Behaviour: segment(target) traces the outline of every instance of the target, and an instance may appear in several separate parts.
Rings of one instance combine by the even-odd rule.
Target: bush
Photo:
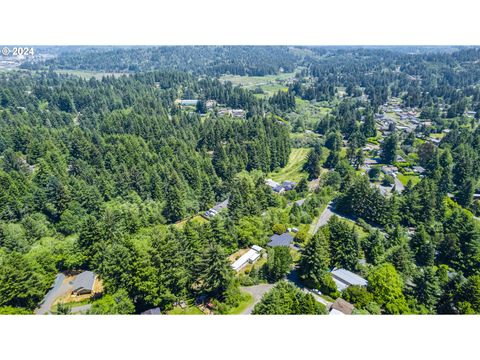
[[[286,226],[283,224],[274,224],[272,228],[272,231],[276,234],[280,235],[286,232],[287,230]]]
[[[393,176],[389,175],[385,175],[382,180],[382,185],[385,186],[389,186],[393,185],[395,181],[394,180]]]
[[[372,167],[368,173],[369,178],[372,180],[378,179],[379,176],[381,171],[379,167]]]
[[[334,281],[330,273],[326,272],[319,280],[319,290],[324,294],[333,298],[337,298],[340,296],[340,292],[337,289],[336,283]]]

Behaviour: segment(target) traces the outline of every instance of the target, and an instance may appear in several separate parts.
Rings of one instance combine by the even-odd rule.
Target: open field
[[[421,180],[419,176],[415,175],[404,175],[398,172],[397,177],[401,182],[403,185],[407,185],[407,183],[411,180],[413,185],[417,184]]]
[[[121,73],[117,73],[97,72],[81,70],[55,70],[56,73],[61,74],[68,74],[80,77],[88,80],[89,79],[93,77],[94,78],[98,80],[102,78],[102,77],[109,76],[119,77],[127,74]]]
[[[203,313],[198,307],[194,306],[189,306],[184,309],[183,309],[180,307],[176,307],[172,310],[166,313],[169,315],[203,315]]]
[[[227,315],[238,315],[243,313],[248,307],[252,305],[254,301],[254,297],[249,293],[245,292],[242,292],[242,296],[243,298],[242,300],[237,307],[233,308],[227,312]]]
[[[295,76],[295,73],[283,73],[277,75],[255,76],[224,75],[220,77],[220,81],[229,81],[235,86],[239,85],[246,88],[253,90],[259,86],[264,92],[264,94],[255,94],[259,97],[270,96],[279,90],[286,91],[287,89],[283,82],[286,80]]]
[[[202,224],[207,222],[209,221],[202,216],[200,215],[196,215],[191,218],[186,219],[179,222],[174,225],[174,226],[178,228],[182,228],[189,220],[195,223]]]
[[[290,155],[287,165],[283,168],[275,172],[271,173],[267,176],[271,178],[275,181],[280,182],[287,180],[298,182],[301,178],[306,176],[306,173],[301,169],[307,160],[307,156],[311,150],[308,148],[293,148]]]

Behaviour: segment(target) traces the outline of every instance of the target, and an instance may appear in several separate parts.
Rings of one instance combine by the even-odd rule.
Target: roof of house
[[[329,313],[329,315],[345,315],[344,313],[335,309],[331,309]]]
[[[157,307],[155,308],[149,309],[141,313],[141,315],[161,315],[161,312],[159,307]]]
[[[271,187],[278,187],[280,184],[271,179],[266,179],[265,181],[266,185],[270,186]]]
[[[179,102],[183,105],[196,105],[198,102],[198,100],[194,99],[183,99]]]
[[[334,269],[331,273],[332,277],[337,284],[337,280],[338,281],[342,283],[347,286],[352,285],[366,286],[369,283],[365,279],[361,277],[356,274],[345,269]]]
[[[295,200],[295,204],[298,206],[302,206],[304,203],[306,199],[301,199],[296,201]]]
[[[222,202],[216,204],[212,209],[218,212],[219,211],[224,209],[228,207],[229,201],[228,197],[227,199]]]
[[[293,241],[293,236],[288,233],[284,233],[280,235],[275,234],[270,238],[270,242],[266,245],[273,247],[280,246],[290,246],[290,245]]]
[[[94,284],[96,275],[91,271],[84,271],[75,277],[75,278],[72,285],[73,285],[73,290],[83,289],[90,290],[92,291],[93,289]]]
[[[348,315],[352,314],[354,307],[355,306],[341,298],[337,298],[335,302],[332,304],[331,309],[336,310],[342,313],[343,314]]]
[[[264,249],[263,248],[257,245],[253,245],[251,248],[256,251],[259,252],[260,252]]]
[[[424,168],[420,166],[412,166],[413,170],[417,172],[421,173],[426,171],[425,168]]]
[[[252,263],[257,260],[260,256],[260,251],[264,249],[256,245],[254,245],[254,246],[239,258],[233,263],[232,262],[231,267],[236,271],[242,268],[247,262],[251,262]]]

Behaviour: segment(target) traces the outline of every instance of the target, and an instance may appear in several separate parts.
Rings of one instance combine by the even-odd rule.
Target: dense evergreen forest
[[[256,47],[184,47],[71,49],[45,61],[24,62],[18,70],[0,72],[0,313],[32,313],[50,288],[57,273],[91,269],[101,278],[104,288],[101,297],[91,300],[90,314],[131,314],[158,307],[166,314],[184,301],[193,307],[197,302],[208,303],[215,313],[228,314],[248,300],[239,285],[276,284],[252,310],[257,314],[327,314],[325,306],[283,278],[294,271],[306,288],[319,289],[327,301],[340,297],[354,305],[356,313],[379,314],[480,314],[480,48],[434,49],[414,52],[410,48]],[[256,244],[266,248],[270,236],[292,230],[295,246],[268,248],[260,263],[238,274],[231,269],[231,255]],[[351,286],[340,293],[329,272],[336,267],[352,271],[368,279],[367,287]],[[278,193],[264,180],[274,178],[297,181],[294,190]],[[86,78],[68,74],[64,70],[114,72],[123,75]],[[228,209],[210,219],[199,215],[228,198]],[[306,150],[306,158],[290,173],[293,155]],[[336,211],[326,224],[319,223],[326,208],[332,204]],[[241,84],[222,79],[225,74],[243,76]],[[182,105],[180,99],[195,99],[195,105]],[[232,110],[243,110],[242,116],[232,116]],[[59,304],[56,313],[70,311]]]

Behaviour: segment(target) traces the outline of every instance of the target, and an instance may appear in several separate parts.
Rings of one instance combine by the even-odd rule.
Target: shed
[[[91,271],[84,271],[75,277],[72,286],[73,287],[72,294],[76,295],[89,294],[93,292],[96,275]]]

